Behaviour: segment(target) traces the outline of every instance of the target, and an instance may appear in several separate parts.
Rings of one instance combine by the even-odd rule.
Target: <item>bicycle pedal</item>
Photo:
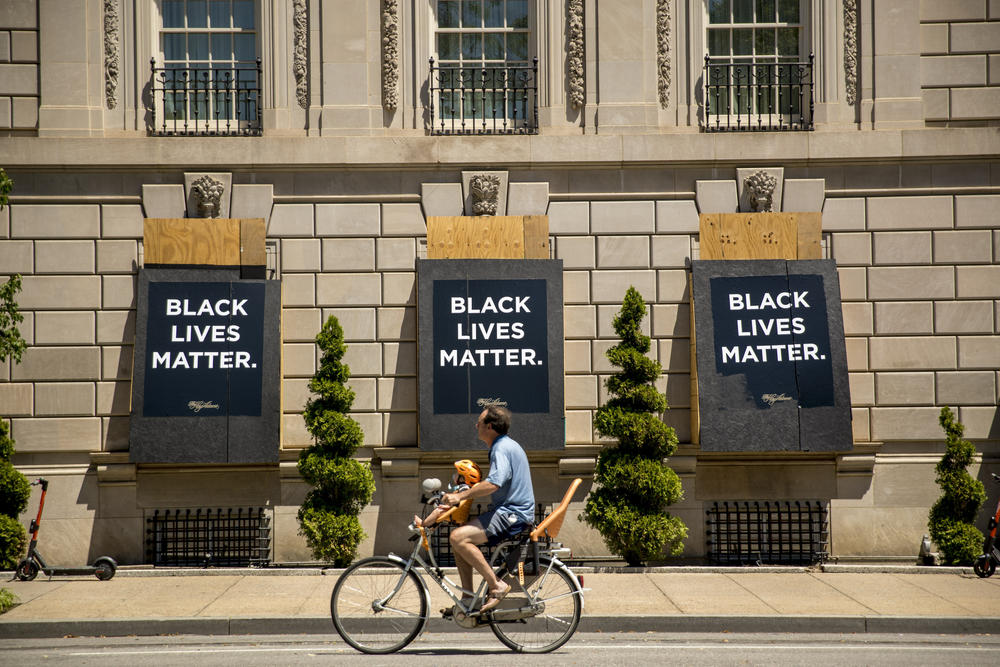
[[[447,607],[439,610],[441,614],[443,619],[449,619],[453,618],[454,614],[454,607]]]

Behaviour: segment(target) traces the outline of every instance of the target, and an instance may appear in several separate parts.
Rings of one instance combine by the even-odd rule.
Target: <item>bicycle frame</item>
[[[389,558],[401,564],[404,570],[397,584],[392,591],[376,604],[382,608],[396,594],[410,571],[415,570],[425,590],[425,595],[429,595],[424,578],[424,574],[437,584],[462,612],[471,616],[481,600],[486,596],[486,582],[482,580],[475,591],[469,591],[450,579],[437,564],[429,542],[429,532],[437,529],[438,524],[429,528],[416,527],[416,543],[408,560],[393,553],[387,554]],[[548,566],[537,575],[545,579],[554,566],[569,569],[558,559],[557,552],[568,552],[570,549],[554,549],[540,552],[548,557]],[[494,612],[494,620],[517,620],[531,614],[531,610],[522,608],[517,610],[498,610]],[[489,564],[494,571],[499,565],[499,557],[504,551],[504,547],[520,547],[518,540],[510,539],[499,543]],[[582,607],[584,598],[582,589],[577,578],[574,574],[571,578],[578,588],[572,593],[580,596]],[[463,593],[473,597],[466,605],[462,600]],[[421,551],[427,551],[428,561],[421,557]],[[513,611],[516,618],[506,618]],[[504,618],[497,618],[498,613],[503,614]],[[428,619],[431,614],[428,606]]]
[[[983,554],[978,557],[974,565],[974,570],[978,576],[985,578],[990,577],[1000,565],[1000,546],[996,542],[998,525],[1000,525],[1000,499],[998,499],[996,511],[989,521],[988,526],[988,533],[984,541]],[[995,473],[990,474],[996,482],[1000,483],[1000,476]]]

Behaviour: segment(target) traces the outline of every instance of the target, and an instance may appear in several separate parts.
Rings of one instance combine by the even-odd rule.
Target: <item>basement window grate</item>
[[[156,566],[185,567],[265,567],[271,562],[271,514],[266,508],[245,508],[205,508],[156,510],[146,517],[146,543],[147,561]]]
[[[811,565],[825,561],[828,557],[829,530],[827,505],[820,501],[715,501],[707,511],[706,533],[707,539],[707,558],[710,563],[724,565],[781,564]]]

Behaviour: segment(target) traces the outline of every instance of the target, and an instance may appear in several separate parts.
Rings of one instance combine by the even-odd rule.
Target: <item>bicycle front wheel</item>
[[[526,576],[523,588],[519,585],[516,573],[507,577],[507,583],[512,584],[512,590],[491,615],[490,624],[494,633],[501,642],[515,651],[526,653],[545,653],[555,650],[567,642],[576,630],[580,620],[582,607],[581,597],[569,571],[558,565],[550,565],[551,561],[543,557],[539,563],[539,575],[531,577]]]
[[[427,604],[422,582],[414,571],[405,572],[403,565],[386,557],[370,557],[362,560],[347,568],[337,581],[331,597],[331,613],[334,626],[344,641],[361,652],[372,654],[392,653],[403,648],[418,636],[427,620]]]

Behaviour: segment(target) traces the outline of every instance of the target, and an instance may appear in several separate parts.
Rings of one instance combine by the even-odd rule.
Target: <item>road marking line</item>
[[[720,642],[704,644],[623,644],[564,646],[561,650],[569,649],[592,650],[632,650],[647,649],[661,651],[667,646],[674,650],[680,649],[699,650],[729,648],[748,650],[803,650],[803,648],[826,650],[862,650],[885,649],[919,651],[960,651],[995,652],[1000,651],[1000,646],[987,647],[910,645],[902,646],[894,644],[880,645],[876,644],[854,645],[837,644],[819,645],[814,644],[800,645],[743,644],[732,642]],[[118,651],[115,650],[67,653],[71,656],[143,655],[230,653],[255,652],[320,652],[357,653],[349,647],[309,646],[292,647],[203,648],[191,649],[129,650]],[[456,649],[494,651],[504,648],[496,644],[484,645],[457,643],[452,645],[432,646],[419,646],[420,651],[447,651]],[[405,655],[406,650],[413,647],[413,643],[400,652]]]

